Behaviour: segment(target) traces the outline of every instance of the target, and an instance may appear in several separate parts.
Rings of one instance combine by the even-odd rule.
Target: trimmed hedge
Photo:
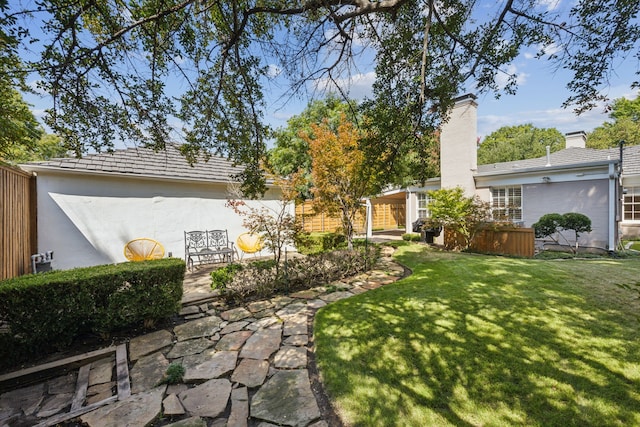
[[[93,333],[105,336],[116,330],[143,323],[149,324],[168,317],[179,311],[183,290],[185,263],[179,257],[158,260],[81,268],[23,276],[0,282],[0,317],[9,331],[0,334],[0,358],[5,362],[16,357],[41,354],[54,350],[64,349],[81,333]]]

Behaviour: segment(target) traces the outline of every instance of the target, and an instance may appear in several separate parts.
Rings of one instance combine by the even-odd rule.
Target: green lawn
[[[436,253],[421,245],[401,247],[396,254],[398,260],[414,270],[411,276],[394,284],[329,305],[318,312],[315,325],[317,359],[324,385],[338,413],[347,425],[372,426],[640,426],[640,305],[639,300],[640,260],[525,260],[467,254]],[[618,284],[632,285],[626,290]]]

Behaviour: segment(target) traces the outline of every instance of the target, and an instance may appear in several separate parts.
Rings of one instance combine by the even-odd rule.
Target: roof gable
[[[493,173],[502,174],[511,172],[516,173],[532,169],[554,167],[561,167],[574,166],[579,167],[588,163],[612,161],[619,160],[619,148],[599,149],[581,148],[574,147],[561,150],[550,154],[549,159],[545,156],[529,159],[507,162],[478,165],[477,174],[490,175]],[[640,146],[630,146],[624,148],[623,155],[623,175],[640,175]]]
[[[160,151],[144,148],[129,148],[107,153],[92,154],[81,158],[62,158],[20,165],[24,169],[33,171],[42,170],[54,170],[75,172],[109,174],[136,177],[150,177],[170,179],[180,179],[225,182],[232,180],[234,176],[242,172],[243,168],[235,165],[230,161],[218,156],[211,156],[207,161],[203,156],[199,157],[197,163],[190,165],[186,159],[175,146],[167,145],[165,150]]]

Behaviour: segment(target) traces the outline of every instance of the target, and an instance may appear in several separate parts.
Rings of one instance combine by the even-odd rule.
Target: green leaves
[[[591,220],[584,214],[574,212],[570,212],[562,215],[557,213],[544,214],[538,221],[531,226],[534,228],[536,238],[550,238],[558,244],[561,236],[568,244],[568,239],[561,233],[565,230],[572,230],[574,233],[574,239],[576,251],[578,247],[578,239],[580,234],[591,232]],[[558,234],[558,238],[554,237]]]
[[[618,58],[639,50],[640,30],[637,20],[639,2],[630,0],[579,1],[568,13],[548,8],[545,3],[525,0],[488,3],[460,0],[409,0],[366,2],[280,2],[273,0],[38,0],[36,10],[20,10],[18,5],[10,8],[6,0],[0,0],[0,63],[4,85],[24,87],[26,73],[31,71],[54,100],[45,123],[79,156],[91,150],[111,150],[118,143],[129,143],[161,150],[168,143],[186,143],[185,153],[221,154],[247,166],[243,187],[249,195],[258,195],[266,189],[261,167],[271,130],[265,123],[265,97],[273,83],[286,89],[283,98],[311,93],[331,82],[340,94],[349,94],[349,86],[343,84],[358,66],[370,68],[358,59],[375,55],[373,96],[363,104],[369,138],[361,144],[375,172],[387,182],[405,184],[411,176],[422,182],[433,174],[435,157],[432,141],[457,95],[471,87],[478,92],[511,93],[517,89],[518,77],[508,66],[526,49],[535,49],[540,56],[575,73],[569,85],[576,95],[566,102],[582,110],[594,106]],[[34,50],[37,57],[22,66],[17,54],[19,46]],[[278,76],[267,73],[267,69],[278,69]]]
[[[520,160],[544,156],[546,152],[546,146],[550,146],[550,151],[554,152],[565,148],[565,138],[556,128],[537,128],[530,124],[525,125],[509,126],[503,127],[495,131],[486,137],[482,142],[478,150],[478,164],[483,164],[496,163]]]

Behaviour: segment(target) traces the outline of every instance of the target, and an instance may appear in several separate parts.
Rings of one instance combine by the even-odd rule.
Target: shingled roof
[[[581,166],[589,163],[604,162],[619,159],[619,148],[604,149],[600,150],[594,149],[573,147],[561,150],[550,154],[549,160],[546,156],[535,158],[516,161],[478,165],[477,175],[485,175],[515,173],[538,168]],[[624,147],[623,162],[623,175],[640,175],[640,146]]]
[[[219,156],[211,156],[207,161],[203,156],[191,166],[176,147],[167,145],[166,150],[156,152],[152,149],[140,148],[132,148],[117,150],[111,153],[92,154],[79,158],[59,158],[46,161],[29,163],[21,165],[22,168],[31,171],[51,170],[127,176],[132,176],[215,182],[228,182],[233,179],[233,176],[243,171],[242,167],[234,166],[232,162]]]

